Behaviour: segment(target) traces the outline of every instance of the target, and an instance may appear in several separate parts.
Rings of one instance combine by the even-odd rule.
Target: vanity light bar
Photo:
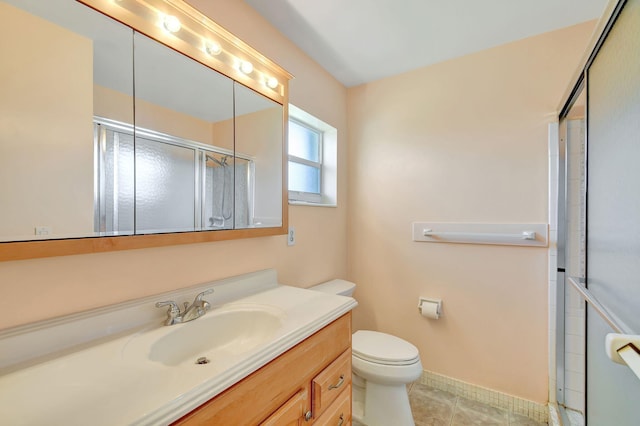
[[[182,0],[77,0],[188,56],[238,81],[280,103],[285,103],[287,81],[293,76]]]

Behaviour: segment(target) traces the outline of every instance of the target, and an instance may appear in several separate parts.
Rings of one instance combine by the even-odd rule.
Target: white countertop
[[[268,305],[282,313],[282,325],[268,341],[222,365],[214,363],[199,365],[192,363],[170,366],[148,360],[145,354],[130,356],[132,342],[170,331],[177,327],[188,327],[198,321],[171,326],[155,325],[114,336],[103,338],[95,343],[84,344],[81,349],[43,359],[0,376],[0,424],[23,425],[63,424],[68,425],[145,425],[168,424],[194,409],[278,356],[355,307],[357,303],[352,298],[327,294],[288,286],[278,286],[227,302],[220,306],[214,306],[208,315],[219,309],[227,309],[246,304]]]

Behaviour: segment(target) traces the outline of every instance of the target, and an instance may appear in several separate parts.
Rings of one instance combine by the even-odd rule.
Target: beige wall
[[[0,28],[1,52],[0,73],[0,181],[0,232],[1,237],[27,238],[34,235],[34,226],[48,226],[55,235],[87,235],[93,231],[93,185],[92,68],[93,46],[90,40],[1,2],[2,24]],[[50,112],[52,108],[59,112],[53,120]],[[77,207],[70,210],[63,206],[72,204]]]
[[[354,314],[354,327],[376,329],[401,336],[418,346],[425,369],[488,388],[540,402],[547,401],[547,250],[538,248],[420,243],[411,242],[412,221],[523,223],[547,223],[547,126],[591,33],[593,22],[541,35],[350,89],[348,98],[349,146],[349,275],[358,285],[355,295],[360,304]],[[438,322],[422,318],[416,310],[419,296],[443,298],[444,315]]]
[[[37,320],[74,312],[256,270],[275,267],[278,271],[280,282],[297,286],[307,286],[336,277],[346,278],[346,162],[342,161],[340,167],[339,208],[333,209],[296,206],[290,208],[290,224],[296,227],[297,241],[295,246],[288,248],[285,236],[270,237],[75,256],[8,262],[0,262],[0,311],[4,312],[0,321],[0,329]],[[310,112],[338,129],[340,138],[339,158],[346,159],[346,89],[245,4],[234,0],[192,0],[193,4],[226,28],[295,75],[291,88],[291,102]]]

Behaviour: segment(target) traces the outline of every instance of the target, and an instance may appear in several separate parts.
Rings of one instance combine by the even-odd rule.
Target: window
[[[290,204],[303,204],[327,206],[336,206],[336,154],[337,130],[307,113],[290,104],[289,109],[288,134],[288,180],[289,200]]]
[[[291,198],[302,201],[317,202],[321,202],[322,162],[322,142],[323,136],[322,132],[296,120],[290,118],[288,127],[289,135],[288,161],[289,185],[290,200]]]

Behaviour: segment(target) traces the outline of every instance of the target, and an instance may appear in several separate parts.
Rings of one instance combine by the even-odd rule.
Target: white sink
[[[186,364],[197,364],[200,358],[200,364],[210,364],[217,365],[224,364],[270,341],[283,325],[286,316],[283,311],[271,306],[255,304],[239,304],[211,310],[203,316],[187,323],[164,327],[135,335],[126,345],[123,352],[123,358],[142,358],[168,366],[178,366]]]
[[[354,299],[294,287],[278,285],[275,272],[271,270],[218,281],[160,296],[154,296],[81,315],[74,314],[63,321],[56,319],[44,326],[38,323],[17,333],[11,330],[0,337],[0,372],[5,361],[5,371],[0,376],[0,424],[23,425],[53,424],[107,426],[115,425],[150,426],[170,424],[227,389],[355,307]],[[158,300],[192,300],[197,293],[213,287],[217,290],[210,302],[219,303],[203,316],[191,322],[170,326],[162,325],[165,313],[154,307]],[[195,364],[202,356],[211,362],[203,365]],[[38,360],[22,365],[14,363],[26,360]],[[38,400],[38,409],[33,408],[33,400]],[[93,335],[94,341],[82,340]]]

